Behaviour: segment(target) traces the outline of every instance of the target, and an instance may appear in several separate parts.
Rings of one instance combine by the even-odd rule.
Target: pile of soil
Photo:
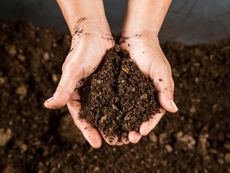
[[[102,62],[96,72],[89,77],[79,91],[81,97],[82,109],[80,113],[80,117],[85,119],[102,132],[106,136],[112,140],[114,136],[118,136],[119,140],[123,135],[127,136],[129,131],[138,131],[141,124],[159,112],[159,106],[157,100],[157,94],[155,88],[151,79],[144,76],[130,58],[128,52],[124,51],[117,44],[114,48],[108,50],[104,57]]]
[[[29,24],[0,22],[0,95],[0,172],[6,173],[11,172],[23,173],[30,172],[44,173],[49,172],[54,173],[58,172],[99,173],[117,172],[122,173],[132,172],[137,173],[141,172],[146,173],[178,173],[183,172],[187,173],[222,172],[230,172],[230,111],[229,107],[230,83],[230,39],[214,44],[190,46],[186,46],[176,43],[169,43],[162,45],[163,49],[171,64],[175,82],[175,98],[180,111],[176,114],[164,116],[157,127],[147,137],[143,137],[141,141],[135,145],[130,144],[122,147],[111,147],[104,143],[101,149],[97,150],[92,149],[75,126],[66,108],[55,111],[46,110],[43,106],[43,101],[54,92],[60,77],[62,64],[69,50],[71,36],[44,29],[39,28]]]

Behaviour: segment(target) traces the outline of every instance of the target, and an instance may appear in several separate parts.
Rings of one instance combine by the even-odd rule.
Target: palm
[[[121,45],[123,49],[127,50],[129,53],[131,58],[138,67],[145,75],[150,77],[153,81],[156,88],[158,92],[158,97],[161,105],[160,112],[152,117],[149,121],[145,122],[141,125],[139,133],[133,133],[129,135],[130,141],[135,143],[138,142],[142,135],[147,135],[157,124],[165,113],[165,109],[171,112],[177,111],[171,108],[171,103],[168,102],[168,99],[172,99],[172,95],[174,88],[170,66],[160,47],[159,43],[157,39],[152,39],[142,36],[137,36],[130,37],[124,41]]]
[[[79,112],[81,108],[80,101],[79,103],[80,98],[75,88],[81,86],[81,80],[92,74],[100,63],[107,49],[113,47],[114,43],[110,36],[107,34],[103,36],[94,33],[90,33],[84,34],[84,33],[79,36],[77,34],[73,37],[70,51],[66,58],[62,68],[63,73],[60,81],[52,100],[45,102],[45,106],[49,108],[57,108],[65,105],[66,103],[76,125],[82,132],[87,141],[94,147],[96,148],[100,147],[101,143],[101,136],[99,132],[94,128],[85,120],[79,119]]]

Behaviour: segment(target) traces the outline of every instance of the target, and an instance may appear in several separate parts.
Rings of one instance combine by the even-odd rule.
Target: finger
[[[130,131],[128,135],[128,138],[131,143],[135,144],[139,142],[142,136],[141,134],[135,131]]]
[[[45,100],[44,106],[50,109],[55,109],[59,108],[63,106],[67,103],[75,89],[77,85],[81,83],[81,79],[82,79],[88,75],[89,75],[93,68],[93,66],[89,65],[89,62],[85,62],[90,55],[85,50],[83,51],[77,51],[73,54],[69,54],[66,59],[63,65],[62,71],[63,71],[62,75],[56,90],[52,97],[46,101]],[[85,57],[83,58],[78,58],[80,57]]]
[[[107,136],[102,132],[100,130],[100,132],[102,136],[106,142],[107,144],[112,145],[112,146],[117,145],[118,141],[118,137],[116,136]]]
[[[144,136],[148,135],[151,130],[153,130],[160,120],[165,113],[165,110],[161,109],[160,108],[160,113],[158,113],[154,115],[152,115],[151,119],[147,121],[142,123],[140,127],[140,134]]]
[[[77,84],[83,76],[80,76],[81,73],[73,70],[76,69],[71,66],[68,67],[64,69],[61,79],[55,92],[53,96],[44,103],[45,107],[51,109],[56,109],[66,105],[66,104],[70,98]]]
[[[100,147],[102,144],[102,140],[100,134],[96,129],[91,126],[92,125],[85,120],[79,118],[79,112],[81,107],[79,103],[80,102],[74,101],[69,101],[67,104],[69,110],[71,114],[75,124],[79,129],[82,133],[85,138],[93,148],[100,148]]]
[[[174,113],[178,111],[178,109],[173,99],[174,89],[174,85],[172,77],[171,72],[168,68],[170,68],[171,67],[164,66],[160,67],[157,69],[153,66],[151,66],[150,72],[150,76],[154,83],[154,85],[158,93],[158,97],[161,107],[162,107],[167,111]]]

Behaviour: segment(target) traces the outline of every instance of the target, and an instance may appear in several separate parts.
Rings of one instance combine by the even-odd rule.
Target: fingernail
[[[178,108],[173,100],[171,100],[171,104],[174,109],[178,110]]]
[[[44,102],[49,102],[53,100],[55,98],[53,97],[52,97],[48,99]]]

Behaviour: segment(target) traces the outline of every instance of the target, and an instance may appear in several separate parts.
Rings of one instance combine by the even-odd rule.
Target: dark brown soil
[[[108,50],[99,67],[94,74],[90,76],[85,85],[80,88],[80,93],[82,106],[82,110],[80,113],[80,117],[85,119],[97,128],[103,132],[105,136],[112,138],[114,136],[118,136],[120,139],[123,134],[127,136],[128,132],[133,130],[138,131],[142,122],[146,121],[159,111],[159,107],[157,101],[156,91],[152,81],[141,73],[135,64],[131,60],[128,53],[116,45],[116,47]]]
[[[20,173],[44,173],[48,172],[55,173],[69,173],[73,172],[82,173],[131,173],[226,173],[230,172],[230,89],[230,45],[230,40],[223,41],[215,44],[199,45],[190,47],[175,43],[164,44],[163,49],[172,66],[175,82],[175,97],[180,111],[174,115],[166,115],[152,133],[148,136],[143,138],[138,144],[119,147],[111,147],[104,143],[101,149],[97,150],[92,149],[75,126],[66,109],[55,111],[46,110],[43,106],[43,101],[54,92],[60,76],[62,63],[69,50],[70,42],[70,36],[43,29],[27,24],[8,24],[0,21],[0,105],[0,172],[7,173],[11,172]]]

